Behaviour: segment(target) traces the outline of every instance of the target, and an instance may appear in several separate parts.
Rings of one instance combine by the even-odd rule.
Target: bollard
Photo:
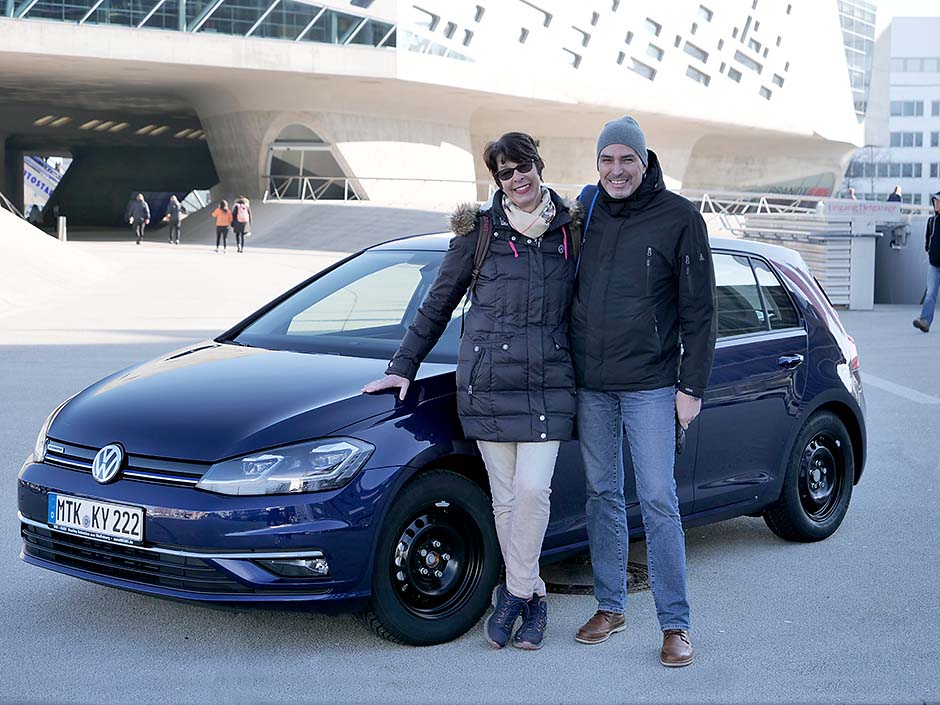
[[[65,216],[59,216],[57,220],[57,231],[58,239],[63,242],[67,242],[67,222]]]

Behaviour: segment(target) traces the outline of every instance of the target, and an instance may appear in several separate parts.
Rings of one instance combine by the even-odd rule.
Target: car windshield
[[[434,280],[443,257],[443,252],[423,251],[380,251],[364,253],[319,277],[244,328],[231,342],[269,349],[389,359],[396,352],[413,318]],[[457,307],[439,342],[426,358],[428,362],[455,362],[459,343],[461,306]]]

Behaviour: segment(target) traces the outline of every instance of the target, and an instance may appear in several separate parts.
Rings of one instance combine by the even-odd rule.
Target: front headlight
[[[341,437],[324,439],[256,453],[212,465],[195,487],[217,493],[233,495],[260,495],[308,492],[336,489],[348,483],[369,458],[374,450],[373,444],[352,438]]]
[[[33,456],[35,462],[40,463],[44,460],[46,449],[47,434],[52,423],[58,414],[76,394],[73,394],[60,404],[51,412],[42,425],[34,445]]]

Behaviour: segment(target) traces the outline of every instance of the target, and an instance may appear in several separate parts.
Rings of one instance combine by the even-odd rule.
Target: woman
[[[224,254],[227,248],[227,235],[229,227],[232,223],[232,214],[229,208],[226,200],[222,200],[219,205],[212,213],[212,217],[215,218],[216,226],[216,245],[215,252],[219,253],[219,245],[221,240]]]
[[[244,252],[244,245],[245,235],[250,233],[251,215],[250,205],[248,199],[244,196],[240,196],[234,203],[232,211],[232,228],[236,238],[237,252]]]
[[[488,472],[496,527],[507,576],[506,584],[497,587],[495,609],[484,625],[487,641],[498,648],[509,642],[522,649],[540,649],[547,621],[544,582],[540,579],[538,561],[549,516],[550,485],[560,442],[572,438],[575,409],[575,382],[569,350],[567,317],[576,267],[576,245],[580,237],[580,209],[541,184],[543,164],[534,139],[523,133],[507,133],[485,147],[484,160],[499,188],[488,207],[462,206],[450,217],[454,236],[434,282],[383,378],[364,386],[365,393],[399,387],[402,400],[424,357],[436,343],[469,287],[472,305],[466,315],[457,368],[457,409],[466,438],[476,440]],[[489,242],[478,276],[474,278],[477,242],[483,236]],[[522,624],[513,636],[514,624],[522,616]]]

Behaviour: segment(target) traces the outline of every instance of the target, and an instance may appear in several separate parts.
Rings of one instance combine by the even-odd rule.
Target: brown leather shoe
[[[930,326],[925,319],[918,318],[913,321],[914,327],[926,333],[929,332]]]
[[[626,621],[623,614],[603,610],[599,610],[577,631],[575,639],[580,643],[587,644],[596,644],[604,642],[613,634],[626,629]]]
[[[685,630],[672,629],[663,631],[663,643],[660,658],[661,665],[668,667],[682,667],[691,664],[694,658],[694,651],[690,641],[689,632]]]

